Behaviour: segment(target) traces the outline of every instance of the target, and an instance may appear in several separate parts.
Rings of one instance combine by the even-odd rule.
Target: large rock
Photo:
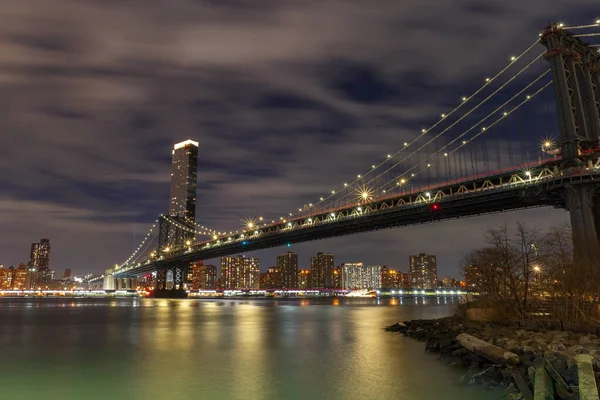
[[[496,319],[498,315],[496,309],[470,308],[466,310],[466,314],[467,318],[473,321],[482,322],[490,322]]]

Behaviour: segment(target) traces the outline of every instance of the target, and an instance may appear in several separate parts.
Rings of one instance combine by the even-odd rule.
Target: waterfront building
[[[381,287],[388,289],[396,289],[400,288],[400,283],[402,274],[395,270],[387,267],[386,265],[381,268]]]
[[[203,290],[215,290],[217,287],[217,266],[210,264],[204,266],[204,271],[202,275],[202,279],[200,287]]]
[[[436,255],[427,255],[423,252],[418,255],[414,255],[409,257],[410,262],[409,271],[410,284],[413,289],[418,289],[431,290],[436,288],[438,279],[437,274]]]
[[[298,288],[298,254],[293,252],[288,252],[284,254],[277,257],[276,262],[276,266],[279,271],[279,280],[277,284],[279,288]]]
[[[310,274],[310,270],[299,270],[298,273],[298,289],[308,289],[310,286],[311,278]]]
[[[185,222],[195,225],[196,201],[197,171],[198,159],[198,142],[187,140],[174,145],[172,153],[172,163],[169,216],[182,218]]]
[[[410,288],[410,283],[409,274],[408,272],[406,273],[399,272],[400,278],[399,276],[400,280],[399,288],[403,288],[406,289]]]
[[[311,288],[334,288],[334,256],[331,254],[327,254],[319,252],[316,256],[311,257],[311,277],[312,281]]]
[[[368,289],[377,290],[381,288],[381,266],[366,266],[362,263],[343,263],[341,270],[341,289]]]
[[[50,257],[51,247],[49,239],[42,238],[39,243],[31,243],[29,267],[35,269],[40,275],[40,279],[45,283],[50,282],[54,277],[54,272],[50,268]]]
[[[3,266],[1,267],[0,268],[0,290],[10,290],[12,287],[12,281],[13,277],[12,270],[11,268],[4,268],[4,266]]]
[[[275,289],[281,287],[281,276],[279,267],[270,267],[266,272],[261,274],[260,288],[267,289]]]
[[[469,265],[464,268],[465,288],[470,291],[476,291],[480,289],[479,286],[481,279],[481,275],[480,271],[478,267],[474,265]]]
[[[247,257],[239,255],[236,257],[229,256],[220,258],[220,281],[222,289],[258,289],[260,282],[259,258]]]

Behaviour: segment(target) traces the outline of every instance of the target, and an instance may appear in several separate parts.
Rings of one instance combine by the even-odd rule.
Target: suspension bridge
[[[506,63],[495,75],[488,77],[471,95],[461,97],[457,106],[445,113],[430,128],[422,128],[413,139],[402,143],[398,151],[386,155],[383,160],[331,192],[278,217],[248,219],[242,229],[228,232],[211,229],[179,216],[160,215],[142,242],[125,261],[106,272],[117,278],[131,277],[150,272],[157,272],[157,293],[167,293],[167,271],[174,277],[170,291],[182,292],[185,273],[192,262],[272,247],[404,226],[526,208],[547,206],[567,209],[570,213],[576,257],[594,259],[600,254],[600,197],[597,193],[600,182],[600,45],[587,42],[600,35],[599,19],[594,24],[568,27],[558,24],[549,25],[520,55],[510,56]],[[541,108],[545,113],[541,125],[554,134],[543,137],[526,126],[530,115]],[[555,102],[539,102],[547,88],[553,88]],[[518,115],[522,118],[515,128],[506,125]],[[207,236],[207,240],[196,240],[201,236]]]

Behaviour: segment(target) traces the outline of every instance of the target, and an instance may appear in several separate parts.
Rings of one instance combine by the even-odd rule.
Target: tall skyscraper
[[[428,255],[421,253],[416,256],[410,256],[410,261],[409,276],[411,287],[414,289],[435,289],[437,286],[437,276],[436,255]]]
[[[366,266],[361,263],[344,263],[341,267],[341,284],[343,289],[371,289],[376,290],[381,288],[381,266]]]
[[[255,258],[239,255],[236,257],[229,256],[220,258],[220,281],[223,289],[259,289],[260,280],[259,259]]]
[[[311,257],[311,275],[312,283],[311,287],[316,288],[334,288],[334,256],[331,254],[317,253],[316,256]]]
[[[50,259],[50,254],[51,248],[49,239],[41,239],[39,243],[32,243],[30,252],[30,256],[29,267],[36,270],[40,274],[40,278],[45,284],[53,279],[53,271],[49,269]]]
[[[198,142],[188,140],[175,144],[172,153],[172,165],[169,216],[179,217],[191,224],[195,224],[196,202],[197,171],[198,157]]]
[[[276,261],[276,265],[279,270],[280,275],[279,288],[298,288],[298,254],[293,252],[288,252],[284,254],[279,256],[278,256]]]

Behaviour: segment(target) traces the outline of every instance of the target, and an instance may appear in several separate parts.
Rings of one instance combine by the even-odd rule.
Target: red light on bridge
[[[433,210],[437,210],[439,209],[439,205],[437,204],[433,204],[432,207]]]

